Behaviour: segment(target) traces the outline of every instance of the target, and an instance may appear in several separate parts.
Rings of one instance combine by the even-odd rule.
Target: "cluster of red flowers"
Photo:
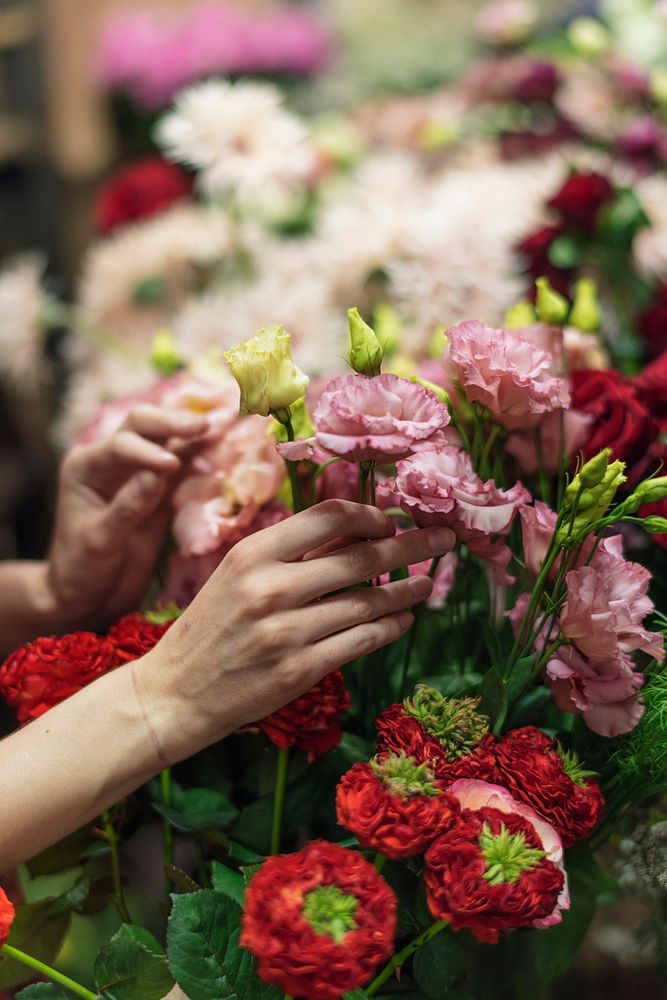
[[[247,889],[241,943],[257,957],[259,975],[267,982],[276,984],[287,994],[314,1000],[339,1000],[342,994],[355,989],[368,981],[377,965],[391,955],[396,925],[397,898],[377,871],[360,853],[316,839],[296,854],[269,857],[253,877]]]
[[[160,213],[176,202],[192,195],[192,180],[182,169],[158,156],[150,156],[132,163],[120,169],[110,180],[100,194],[95,209],[96,226],[100,233],[107,235],[125,225]]]
[[[282,708],[247,728],[260,730],[266,734],[273,744],[282,749],[295,747],[304,751],[313,759],[331,750],[340,742],[342,731],[340,717],[350,708],[351,702],[341,671],[334,671],[326,676],[317,684]]]
[[[133,613],[122,618],[112,626],[106,638],[90,631],[84,631],[58,636],[41,637],[19,648],[8,657],[0,668],[0,695],[16,709],[19,723],[23,724],[40,716],[99,677],[123,663],[142,656],[152,648],[170,625],[171,621],[156,625],[141,613]]]

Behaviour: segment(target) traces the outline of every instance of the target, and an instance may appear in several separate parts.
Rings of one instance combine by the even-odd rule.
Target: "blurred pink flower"
[[[571,646],[562,646],[549,661],[546,668],[546,681],[551,690],[554,703],[561,711],[581,714],[588,727],[599,735],[614,738],[635,728],[642,718],[644,707],[637,693],[644,683],[643,675],[635,670],[633,662],[628,656],[621,654],[615,658],[592,660],[582,655]]]
[[[570,397],[567,381],[557,376],[557,366],[553,353],[533,344],[534,331],[509,330],[493,329],[478,321],[470,321],[451,328],[447,334],[448,340],[444,356],[445,373],[451,378],[459,382],[468,400],[485,406],[497,421],[508,430],[521,430],[537,426],[545,414],[568,406]]]
[[[660,661],[664,660],[664,643],[661,635],[644,629],[641,623],[646,616],[652,612],[654,606],[647,593],[652,574],[640,564],[626,561],[622,556],[622,537],[618,535],[604,540],[598,548],[590,565],[571,570],[566,576],[567,598],[560,612],[561,632],[588,658],[598,660],[615,660],[640,648]]]
[[[432,439],[449,423],[450,417],[447,407],[439,403],[435,395],[421,386],[390,374],[368,377],[356,374],[349,374],[333,378],[325,388],[313,413],[317,443],[327,451],[351,462],[389,462],[407,456],[421,444]]]
[[[380,494],[393,494],[403,510],[410,514],[419,527],[441,524],[452,528],[460,541],[481,558],[490,561],[496,570],[497,583],[507,581],[506,569],[511,555],[506,546],[494,536],[503,536],[508,533],[517,511],[530,500],[530,495],[519,482],[509,490],[500,490],[491,479],[485,483],[474,473],[470,456],[452,445],[438,448],[425,449],[398,463],[396,477],[377,488]]]
[[[555,512],[551,510],[546,503],[536,500],[533,506],[526,505],[522,506],[519,512],[521,520],[524,560],[527,570],[533,577],[537,577],[540,571],[555,528],[557,518]]]
[[[530,477],[539,473],[540,461],[546,474],[555,475],[560,471],[563,457],[570,460],[586,442],[588,429],[592,421],[591,415],[574,410],[554,410],[544,416],[538,428],[527,432],[516,431],[510,435],[505,445],[506,450],[516,461],[520,472]],[[538,456],[537,437],[539,436],[540,453]]]

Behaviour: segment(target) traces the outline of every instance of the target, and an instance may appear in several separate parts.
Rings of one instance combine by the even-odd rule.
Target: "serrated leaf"
[[[166,958],[158,942],[149,931],[137,926],[124,924],[107,946],[102,948],[95,963],[94,973],[98,991],[102,1000],[162,1000],[174,987],[174,980],[170,972]]]
[[[197,788],[185,789],[174,783],[171,790],[171,802],[168,806],[156,800],[152,804],[154,809],[176,829],[182,832],[191,832],[195,830],[206,830],[229,826],[238,817],[238,811],[224,794],[208,788]]]
[[[449,989],[463,974],[465,962],[465,948],[451,931],[444,930],[420,947],[415,955],[413,963],[413,976],[418,986],[430,1000],[446,1000]]]
[[[71,910],[81,912],[84,904],[91,890],[92,882],[92,877],[84,875],[79,878],[69,889],[60,896],[56,898],[47,911],[49,918]]]
[[[252,955],[239,945],[241,916],[241,908],[225,895],[214,890],[206,890],[196,894],[172,897],[173,905],[168,927],[168,952],[170,968],[178,984],[191,1000],[282,1000],[283,993],[276,988],[264,983],[256,976]]]
[[[69,991],[58,985],[53,983],[39,983],[27,987],[16,994],[15,1000],[72,1000],[73,994]]]
[[[66,912],[53,917],[48,917],[48,911],[54,900],[50,897],[34,903],[27,904],[18,908],[10,932],[7,943],[47,964],[51,965],[59,951],[70,924],[70,913]],[[34,977],[34,973],[24,965],[6,956],[0,956],[0,987],[5,989],[19,985]]]
[[[212,861],[211,876],[213,889],[224,894],[243,907],[245,902],[245,888],[246,882],[242,874],[229,868],[217,861]]]
[[[188,893],[200,891],[203,887],[198,883],[189,875],[173,864],[165,865],[165,874],[169,881],[183,892]]]

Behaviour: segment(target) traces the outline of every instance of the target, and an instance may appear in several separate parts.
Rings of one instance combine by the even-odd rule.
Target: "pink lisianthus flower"
[[[521,474],[529,476],[537,475],[540,470],[540,462],[546,474],[555,475],[560,471],[563,457],[570,458],[585,444],[588,434],[588,429],[592,421],[590,415],[574,410],[554,410],[544,416],[538,428],[526,432],[516,431],[511,434],[505,444],[505,449],[515,460]],[[539,455],[536,435],[539,435]]]
[[[539,575],[556,526],[557,516],[545,502],[535,500],[534,505],[523,505],[519,512],[521,521],[524,561],[528,571],[534,578]]]
[[[183,555],[201,555],[216,549],[226,541],[238,540],[254,520],[263,506],[276,498],[285,477],[284,465],[276,451],[273,439],[268,433],[268,419],[258,416],[249,416],[239,420],[220,441],[194,459],[186,476],[175,492],[173,502],[176,511],[172,528],[177,543]]]
[[[621,535],[617,535],[602,542],[590,564],[570,571],[566,576],[567,598],[560,612],[560,625],[563,635],[572,642],[583,655],[593,660],[615,660],[625,654],[641,649],[661,662],[664,658],[664,645],[662,635],[646,630],[641,624],[644,618],[652,612],[654,606],[647,593],[652,574],[639,564],[623,559]]]
[[[438,401],[435,395],[420,385],[390,374],[367,377],[355,373],[332,378],[322,393],[313,414],[313,421],[316,429],[315,440],[326,451],[352,462],[391,462],[405,457],[425,442],[435,439],[450,420],[448,409]]]
[[[518,814],[527,820],[534,828],[548,859],[561,869],[564,878],[563,885],[554,910],[550,915],[534,922],[533,926],[542,929],[560,923],[562,919],[561,912],[570,908],[570,900],[562,841],[556,830],[529,806],[515,799],[505,788],[492,783],[475,779],[459,779],[452,784],[448,791],[460,802],[462,810],[476,811],[487,808],[493,808],[505,813]]]
[[[635,669],[632,660],[623,654],[614,659],[588,659],[571,646],[562,646],[549,661],[546,668],[546,681],[551,691],[554,703],[561,711],[580,714],[590,729],[601,736],[613,738],[628,732],[635,728],[643,716],[644,708],[638,693],[644,682],[644,676]]]
[[[393,495],[404,511],[412,516],[418,526],[444,525],[452,528],[460,541],[481,558],[491,562],[496,570],[496,582],[509,582],[506,572],[511,554],[498,536],[505,536],[509,531],[517,511],[531,499],[529,494],[519,482],[509,490],[500,490],[492,480],[484,482],[475,474],[469,454],[453,446],[425,449],[398,463],[396,478],[378,486],[380,496],[386,492]]]
[[[482,405],[489,410],[497,422],[508,430],[523,430],[538,425],[546,413],[568,407],[570,399],[567,381],[557,376],[557,363],[553,353],[534,344],[534,331],[523,335],[525,331],[494,329],[476,320],[457,325],[448,331],[444,360],[445,373],[460,384],[468,400]]]

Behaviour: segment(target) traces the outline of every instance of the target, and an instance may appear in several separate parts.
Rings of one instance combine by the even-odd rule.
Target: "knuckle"
[[[349,567],[354,575],[364,579],[369,579],[378,574],[378,560],[376,554],[367,544],[363,544],[350,549],[347,555]]]
[[[369,621],[376,617],[378,612],[376,595],[369,591],[359,591],[354,595],[353,602],[353,613],[356,620],[365,621]]]
[[[337,498],[332,498],[324,501],[317,505],[317,511],[328,518],[334,525],[345,525],[350,516],[353,505],[350,501]]]
[[[261,616],[270,614],[282,606],[284,598],[283,588],[276,582],[266,580],[262,580],[255,583],[252,589],[252,603],[255,613]]]
[[[261,630],[261,647],[265,655],[275,658],[284,653],[289,646],[290,641],[293,631],[287,624],[278,621],[273,620],[263,623]]]
[[[378,626],[368,625],[360,631],[356,644],[356,656],[364,656],[373,652],[381,643]]]

